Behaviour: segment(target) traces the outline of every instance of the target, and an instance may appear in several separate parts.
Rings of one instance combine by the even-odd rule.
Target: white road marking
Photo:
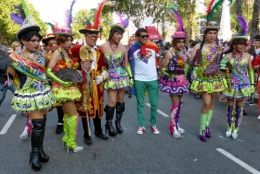
[[[5,125],[2,129],[0,133],[0,135],[6,134],[6,133],[13,122],[16,117],[16,114],[13,114],[9,119]]]
[[[157,109],[157,112],[163,116],[166,117],[170,117],[168,115],[161,111]],[[145,104],[150,107],[152,106],[148,103]]]
[[[228,152],[220,148],[215,149],[224,155],[238,164],[250,172],[254,174],[260,174],[260,172],[255,169],[239,159],[234,156]]]

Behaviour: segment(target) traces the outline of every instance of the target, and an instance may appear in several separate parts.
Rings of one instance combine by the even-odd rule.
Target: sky
[[[27,0],[33,5],[36,10],[40,12],[40,16],[43,21],[46,22],[53,22],[53,20],[59,23],[59,26],[63,26],[64,25],[65,17],[65,11],[70,8],[70,3],[71,5],[72,0]],[[76,0],[76,1],[73,8],[73,13],[72,11],[73,16],[79,11],[83,9],[87,9],[96,8],[98,5],[102,0]]]

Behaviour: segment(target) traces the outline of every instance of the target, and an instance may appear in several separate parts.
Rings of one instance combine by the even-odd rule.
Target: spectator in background
[[[13,51],[21,51],[22,50],[22,46],[18,41],[14,41],[12,44],[12,46],[11,46]]]
[[[255,52],[257,56],[260,55],[260,35],[256,35],[254,38],[254,44]]]

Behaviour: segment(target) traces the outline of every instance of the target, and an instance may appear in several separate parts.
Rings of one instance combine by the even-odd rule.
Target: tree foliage
[[[12,12],[16,12],[16,9],[13,7],[18,5],[23,1],[19,0],[10,0],[6,1],[2,0],[0,2],[0,44],[10,45],[12,42],[16,40],[15,36],[17,32],[18,32],[20,27],[19,25],[14,23],[10,18],[11,11]],[[39,12],[35,10],[32,4],[28,3],[28,1],[26,1],[27,4],[30,11],[30,12],[34,18],[35,23],[40,26],[42,35],[45,35],[47,30],[47,27],[44,22],[40,19],[39,14]]]
[[[77,13],[73,19],[72,27],[75,34],[75,38],[79,39],[82,38],[82,35],[79,31],[79,30],[84,28],[88,25],[92,25],[93,24],[93,20],[95,16],[96,11],[93,9],[89,10],[81,10]],[[110,26],[112,22],[112,15],[110,14],[106,14],[105,16],[104,13],[101,17],[101,22],[100,24],[102,28],[102,37],[107,38],[108,38],[109,32],[110,30]]]

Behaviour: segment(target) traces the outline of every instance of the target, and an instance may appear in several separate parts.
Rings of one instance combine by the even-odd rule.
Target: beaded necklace
[[[237,59],[235,53],[233,50],[232,55],[232,59],[233,57],[236,61],[240,62],[241,61],[243,56],[243,52],[242,51],[240,55]]]
[[[110,47],[114,54],[115,52],[118,48],[119,47],[119,43],[118,45],[117,43],[115,47],[113,47],[111,42],[109,40],[109,43]]]

